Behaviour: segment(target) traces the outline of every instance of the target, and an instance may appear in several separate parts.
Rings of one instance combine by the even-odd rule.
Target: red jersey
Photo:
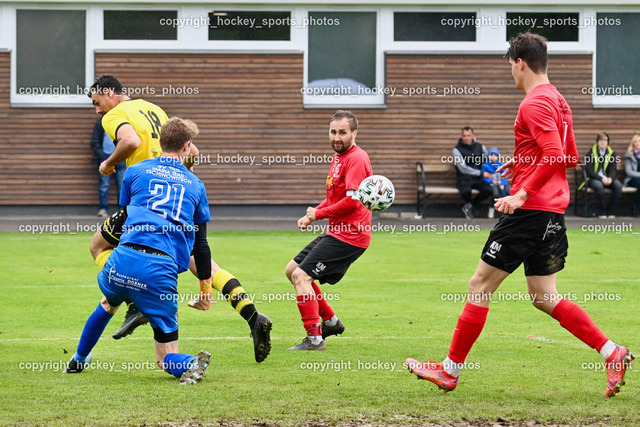
[[[367,153],[355,144],[344,154],[334,154],[326,182],[326,189],[327,197],[321,204],[316,207],[316,219],[329,218],[329,225],[327,234],[356,247],[368,248],[371,238],[371,224],[372,212],[368,210],[356,199],[346,193],[350,190],[357,191],[362,180],[373,174],[371,164]]]
[[[515,162],[511,194],[516,194],[522,187],[530,196],[520,209],[539,210],[563,214],[570,202],[570,193],[566,173],[567,168],[575,167],[578,162],[578,156],[573,129],[571,109],[565,99],[552,84],[541,84],[532,89],[521,102],[514,126],[515,140],[514,158]]]

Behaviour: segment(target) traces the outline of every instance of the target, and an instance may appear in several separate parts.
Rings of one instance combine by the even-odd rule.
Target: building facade
[[[550,39],[550,78],[572,105],[578,148],[582,156],[594,142],[597,131],[608,131],[613,147],[621,157],[638,125],[640,95],[640,7],[629,2],[569,2],[557,7],[547,2],[525,5],[494,1],[477,4],[455,0],[443,5],[404,1],[401,5],[379,1],[345,3],[334,1],[285,3],[270,1],[248,4],[224,1],[210,4],[191,2],[0,2],[0,205],[96,205],[97,179],[89,143],[96,116],[86,92],[97,75],[109,73],[119,77],[131,97],[141,97],[162,106],[169,115],[189,118],[197,122],[202,133],[196,142],[201,152],[195,171],[207,185],[211,203],[232,205],[307,204],[320,201],[332,151],[328,141],[328,120],[336,109],[352,109],[360,121],[357,142],[369,153],[375,173],[386,175],[396,184],[398,204],[412,204],[415,198],[415,162],[446,163],[464,125],[472,125],[480,143],[499,147],[504,155],[512,154],[513,121],[524,92],[516,90],[505,55],[509,37],[529,29]]]

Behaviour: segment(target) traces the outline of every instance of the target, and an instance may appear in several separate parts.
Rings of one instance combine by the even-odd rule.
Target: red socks
[[[572,301],[563,298],[556,306],[550,315],[558,321],[562,327],[563,327],[587,345],[599,351],[608,339],[593,321],[583,308]]]
[[[575,303],[563,298],[552,311],[551,316],[559,321],[560,325],[566,329],[583,342],[599,352],[608,339],[583,309]],[[459,318],[452,340],[448,356],[453,362],[464,363],[470,350],[480,334],[485,324],[489,308],[477,306],[467,302]]]
[[[312,286],[315,293],[317,301],[318,301],[319,313],[323,321],[324,320],[328,320],[332,318],[335,314],[333,310],[324,297],[318,284],[312,281]]]
[[[297,302],[304,328],[307,332],[307,336],[322,336],[321,327],[321,323],[319,315],[319,305],[315,295],[297,295]]]
[[[456,328],[454,332],[448,356],[451,360],[457,363],[464,363],[468,354],[481,332],[486,321],[489,307],[481,307],[468,302],[464,306],[463,312],[460,314]]]

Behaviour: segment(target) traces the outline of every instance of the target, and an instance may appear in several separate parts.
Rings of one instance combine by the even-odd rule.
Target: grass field
[[[179,386],[177,380],[155,368],[151,329],[144,325],[128,338],[117,341],[110,338],[124,318],[124,309],[117,313],[93,351],[95,367],[75,376],[60,373],[75,350],[83,325],[101,297],[95,281],[97,270],[88,252],[89,234],[61,235],[0,234],[0,270],[2,274],[0,304],[0,425],[81,425],[335,425],[453,423],[463,420],[468,425],[518,425],[534,421],[559,424],[640,425],[640,414],[637,409],[640,386],[637,370],[629,370],[623,392],[611,400],[604,397],[606,380],[601,357],[560,327],[555,320],[534,309],[526,300],[525,282],[521,269],[507,279],[494,299],[485,329],[470,354],[456,391],[445,395],[428,382],[419,381],[402,366],[407,357],[444,359],[463,302],[452,300],[465,294],[488,230],[440,234],[433,232],[394,234],[376,232],[371,248],[354,264],[339,286],[324,285],[330,302],[347,327],[344,336],[328,338],[325,352],[291,352],[286,349],[299,343],[304,333],[291,288],[283,274],[286,263],[314,236],[301,232],[210,232],[209,237],[215,261],[238,277],[258,307],[273,320],[272,353],[264,363],[255,364],[248,326],[225,301],[218,302],[207,312],[195,311],[180,303],[180,349],[193,354],[204,348],[214,356],[204,381],[194,386]],[[610,338],[640,353],[638,248],[640,240],[634,233],[597,235],[569,229],[570,253],[567,266],[559,275],[559,291],[580,303]],[[180,293],[194,293],[198,282],[188,272],[180,277]]]

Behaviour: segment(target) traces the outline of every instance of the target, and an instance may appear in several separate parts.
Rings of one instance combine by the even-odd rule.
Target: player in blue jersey
[[[160,141],[163,153],[161,157],[142,161],[129,167],[126,172],[120,197],[120,205],[127,207],[120,244],[114,249],[98,276],[98,283],[104,296],[86,323],[76,352],[65,369],[65,373],[80,373],[91,362],[91,352],[111,318],[123,302],[131,300],[148,319],[154,332],[156,362],[161,368],[180,379],[180,384],[200,382],[210,361],[210,354],[203,350],[196,356],[178,352],[177,275],[187,270],[192,251],[198,265],[205,271],[211,271],[210,254],[201,248],[206,245],[206,223],[211,219],[204,183],[181,163],[189,153],[192,139],[199,133],[193,122],[173,117],[162,126]]]
[[[167,115],[160,107],[144,101],[131,99],[127,96],[121,83],[114,75],[104,75],[97,78],[91,87],[88,95],[96,108],[96,113],[104,116],[103,123],[105,130],[119,147],[124,144],[119,156],[126,156],[127,165],[132,165],[145,159],[157,157],[161,152],[158,140],[162,124],[167,120]],[[258,311],[236,276],[218,266],[210,257],[211,270],[203,270],[203,263],[197,264],[192,256],[189,269],[200,281],[201,295],[195,300],[188,303],[190,307],[204,311],[209,309],[212,299],[212,290],[216,289],[247,323],[250,329],[253,342],[255,360],[259,363],[266,359],[271,350],[270,333],[273,324],[266,315]],[[115,247],[119,244],[123,226],[127,216],[126,208],[122,208],[106,220],[94,236],[90,244],[90,250],[98,267],[102,268]],[[135,328],[149,322],[132,301],[128,301],[124,324],[113,335],[113,339],[120,339],[132,333]],[[192,165],[198,154],[196,147],[191,143],[191,151],[183,160],[186,165]],[[205,235],[205,240],[198,243],[211,255]],[[109,170],[111,162],[105,161],[101,169]]]

